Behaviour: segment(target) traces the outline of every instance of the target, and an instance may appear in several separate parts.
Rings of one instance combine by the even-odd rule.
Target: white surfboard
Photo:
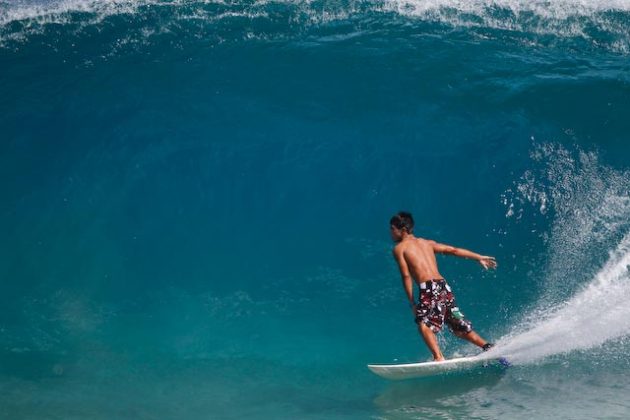
[[[491,358],[476,356],[456,358],[438,362],[434,361],[417,363],[381,365],[375,364],[371,364],[367,365],[370,370],[376,374],[386,379],[397,380],[422,377],[437,375],[452,371],[470,369],[478,366],[495,365],[509,366],[509,362],[503,358]]]

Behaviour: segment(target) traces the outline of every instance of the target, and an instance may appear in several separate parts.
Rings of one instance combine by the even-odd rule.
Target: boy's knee
[[[464,338],[468,336],[472,331],[467,332],[465,331],[460,331],[454,330],[453,332],[457,337]]]

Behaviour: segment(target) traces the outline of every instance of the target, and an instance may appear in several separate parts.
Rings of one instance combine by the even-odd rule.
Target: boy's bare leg
[[[482,338],[475,332],[471,331],[467,333],[455,331],[453,331],[456,336],[460,338],[464,339],[482,348],[487,342]]]
[[[419,331],[432,354],[435,361],[441,361],[445,360],[439,348],[436,337],[432,330],[422,322],[420,322],[418,327]]]

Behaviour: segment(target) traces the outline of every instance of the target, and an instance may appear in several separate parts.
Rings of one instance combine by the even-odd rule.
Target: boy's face
[[[401,229],[399,229],[392,225],[390,225],[390,233],[391,237],[394,242],[400,242],[402,239],[402,233],[403,233]]]

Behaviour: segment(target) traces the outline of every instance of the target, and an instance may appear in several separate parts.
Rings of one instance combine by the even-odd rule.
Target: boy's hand
[[[480,264],[483,268],[487,270],[490,269],[494,269],[497,267],[497,263],[494,257],[488,256],[480,256],[482,257],[478,260]]]

